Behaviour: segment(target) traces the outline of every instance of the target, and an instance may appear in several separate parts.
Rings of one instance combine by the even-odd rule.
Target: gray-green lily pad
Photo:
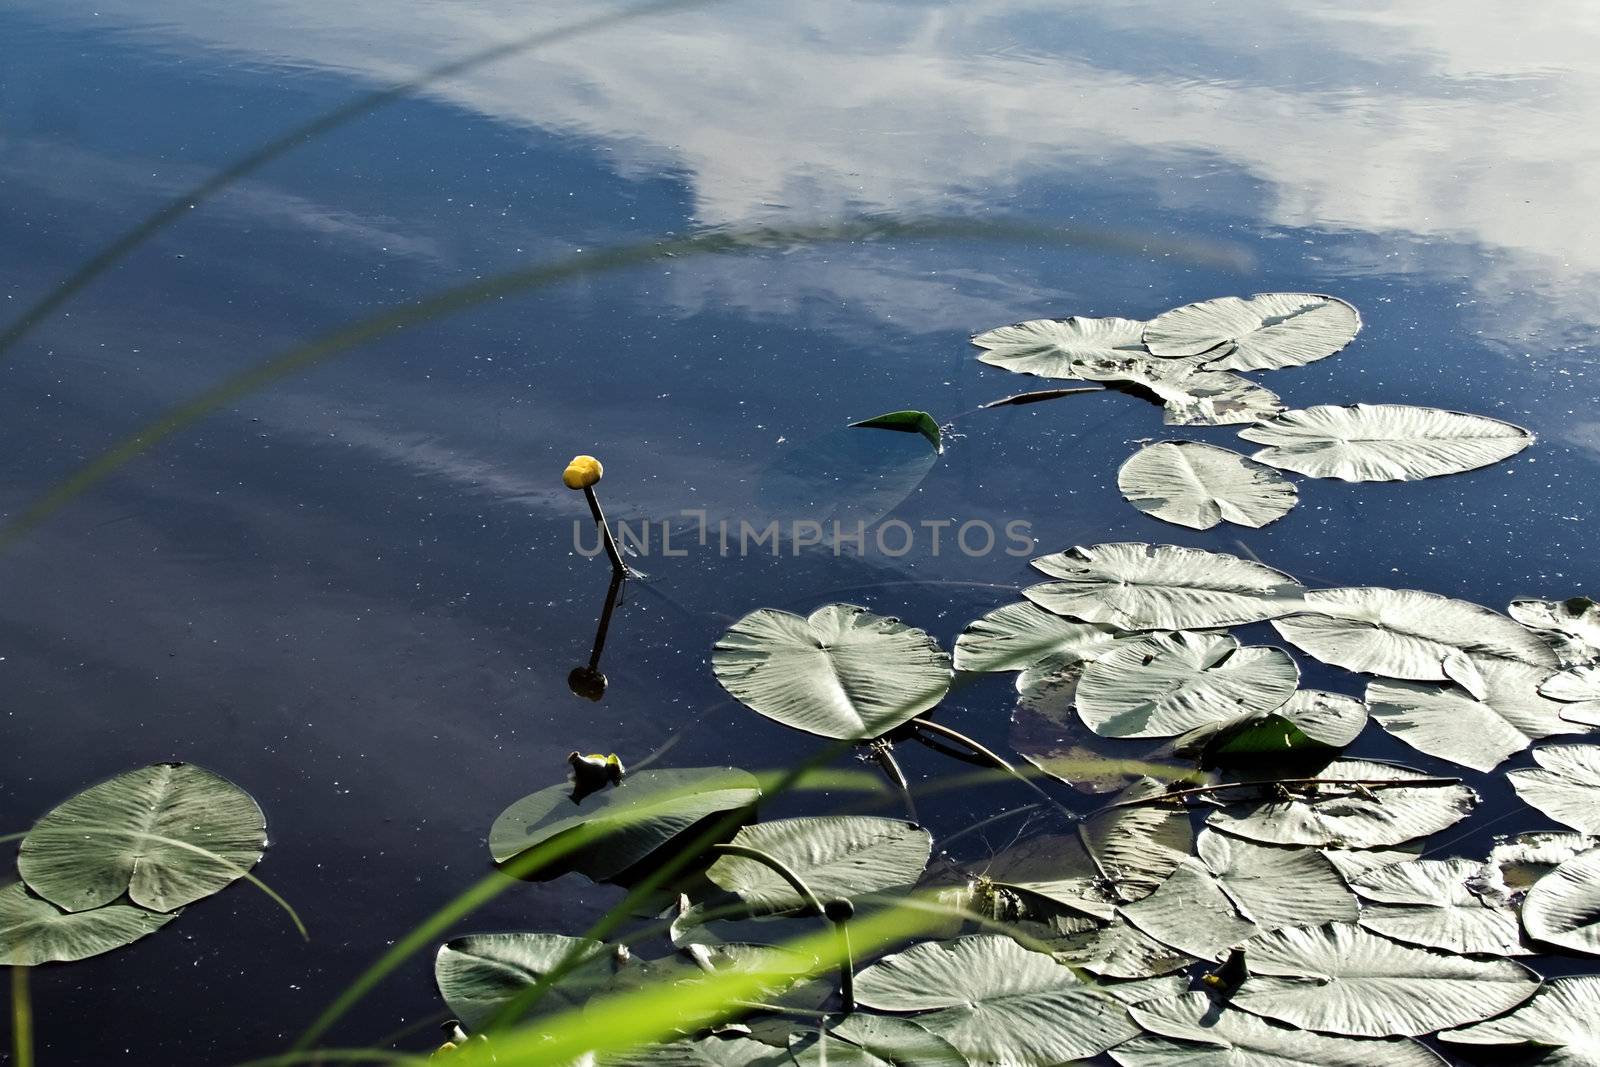
[[[65,912],[48,901],[29,893],[21,882],[0,888],[0,966],[28,967],[51,962],[71,962],[94,956],[125,946],[161,928],[177,916],[177,912],[157,912],[125,904],[109,904],[83,911]]]
[[[1296,787],[1285,796],[1239,801],[1213,812],[1206,822],[1218,830],[1262,843],[1355,849],[1383,848],[1430,835],[1463,820],[1477,804],[1478,795],[1462,783],[1402,785],[1380,789],[1332,784]],[[1332,762],[1319,774],[1319,780],[1397,783],[1426,780],[1428,776],[1410,768],[1364,760],[1343,759]]]
[[[1009,1064],[1018,1067],[1048,1067],[1097,1054],[1139,1033],[1120,1001],[1078,980],[1070,969],[1044,954],[1027,951],[1007,936],[979,935],[940,942],[924,942],[883,959],[857,975],[856,993],[859,1003],[878,1011],[923,1012],[915,1021],[945,1039],[975,1064]]]
[[[168,912],[217,892],[245,874],[261,857],[267,841],[264,815],[252,797],[230,781],[193,764],[163,763],[128,772],[82,791],[43,816],[23,840],[17,867],[32,891],[68,911],[86,911],[110,903],[126,893],[131,902],[154,911]]]
[[[598,881],[620,874],[707,817],[750,807],[761,795],[755,776],[734,768],[699,768],[695,769],[648,769],[630,774],[616,787],[593,793],[573,802],[570,785],[552,786],[518,800],[497,817],[489,832],[489,849],[497,862],[507,862],[528,850],[570,833],[581,834],[572,852],[555,859],[535,875],[576,870]]]
[[[1404,945],[1345,922],[1309,928],[1290,927],[1256,938],[1244,947],[1251,974],[1231,998],[1235,1007],[1305,1029],[1359,1037],[1417,1036],[1494,1017],[1527,1000],[1539,987],[1539,976],[1510,960],[1480,960]]]
[[[1588,851],[1567,861],[1539,880],[1526,894],[1522,908],[1522,922],[1530,937],[1577,952],[1600,956],[1600,851]]]
[[[1307,591],[1300,613],[1273,620],[1273,626],[1291,644],[1323,662],[1354,671],[1413,681],[1454,681],[1480,700],[1489,689],[1476,661],[1489,656],[1555,669],[1555,653],[1533,633],[1488,608],[1422,591],[1361,587]]]
[[[831,1027],[832,1033],[863,1049],[869,1053],[898,1067],[967,1067],[969,1061],[950,1043],[911,1019],[897,1016],[879,1015],[858,1011],[846,1016]]]
[[[1273,469],[1226,449],[1194,441],[1166,441],[1144,446],[1118,470],[1118,486],[1124,497],[1140,510],[1159,519],[1195,529],[1207,530],[1224,521],[1254,528],[1264,527],[1287,514],[1297,503],[1297,489]]]
[[[1291,1027],[1245,1012],[1232,1009],[1200,991],[1171,998],[1144,1002],[1129,1009],[1146,1034],[1111,1050],[1109,1055],[1124,1067],[1444,1067],[1444,1061],[1424,1046],[1408,1038],[1367,1039],[1336,1036]]]
[[[1153,354],[1164,357],[1205,357],[1206,367],[1223,370],[1266,370],[1305,365],[1337,353],[1355,337],[1362,324],[1357,310],[1347,302],[1320,293],[1261,293],[1250,298],[1224,297],[1186,305],[1161,314],[1147,325],[1142,339]]]
[[[443,1000],[469,1030],[483,1029],[505,1006],[559,967],[569,968],[563,976],[550,984],[537,1009],[543,1013],[580,1006],[596,993],[610,985],[614,977],[613,958],[606,946],[598,941],[545,933],[472,934],[442,944],[435,958],[435,979]]]
[[[1527,1056],[1517,1062],[1547,1067],[1595,1067],[1600,1058],[1600,975],[1583,975],[1550,979],[1525,1003],[1509,1014],[1459,1029],[1442,1032],[1438,1036],[1445,1041],[1457,1044],[1527,1047]]]
[[[1486,688],[1480,700],[1455,685],[1436,685],[1381,679],[1370,683],[1365,696],[1373,719],[1393,735],[1422,752],[1481,771],[1491,770],[1512,755],[1527,748],[1535,740],[1556,735],[1582,733],[1586,728],[1563,720],[1561,703],[1541,695],[1540,682],[1549,670],[1519,662],[1485,657],[1474,662]]]
[[[1600,835],[1600,746],[1583,744],[1542,746],[1533,750],[1533,757],[1540,767],[1510,771],[1506,776],[1523,800],[1556,821],[1587,834]]]
[[[954,654],[955,670],[978,672],[1020,671],[1042,664],[1065,664],[1094,658],[1127,634],[1108,624],[1078,622],[1044,610],[1026,600],[995,609],[969,624],[956,640]]]
[[[1076,707],[1085,724],[1102,736],[1137,738],[1175,736],[1208,724],[1229,721],[1242,715],[1267,713],[1282,706],[1297,689],[1299,669],[1283,650],[1264,646],[1240,647],[1232,637],[1215,634],[1179,632],[1150,635],[1142,641],[1123,643],[1086,667],[1076,691]]]
[[[738,621],[717,641],[712,658],[713,671],[726,690],[751,709],[786,726],[841,741],[875,739],[939,703],[952,682],[951,659],[927,633],[891,617],[880,616],[854,605],[832,604],[803,617],[775,609],[759,609]]]
[[[1535,437],[1523,428],[1490,418],[1445,410],[1394,404],[1359,404],[1348,406],[1323,405],[1285,412],[1240,431],[1240,438],[1266,446],[1251,458],[1268,465],[1309,476],[1357,482],[1414,480],[1465,472],[1504,460],[1529,446]]]
[[[1453,858],[1441,860],[1411,860],[1366,872],[1351,882],[1352,888],[1372,904],[1363,909],[1359,921],[1364,928],[1402,942],[1458,954],[1525,955],[1531,951],[1523,946],[1518,916],[1503,885],[1497,885],[1493,870],[1480,861]]]
[[[1203,629],[1245,624],[1275,618],[1299,609],[1304,589],[1285,573],[1235,556],[1179,546],[1128,542],[1082,546],[1034,560],[1032,566],[1057,580],[1024,589],[1025,597],[1047,610],[1081,621],[1103,623],[1129,631]]]
[[[743,827],[733,839],[732,845],[758,849],[787,866],[823,901],[838,897],[847,898],[915,883],[925,868],[933,843],[928,831],[901,820],[863,816],[799,817]],[[793,887],[767,865],[743,856],[729,854],[721,856],[707,871],[707,877],[718,886],[740,897],[756,913],[775,913],[803,909],[807,904]]]
[[[1121,357],[1129,353],[1143,354],[1142,337],[1145,323],[1116,317],[1092,318],[1075,316],[1059,320],[1045,319],[1031,320],[986,331],[973,337],[971,343],[986,350],[979,358],[981,362],[1016,372],[1050,378],[1073,379],[1080,377],[1072,365],[1078,361]]]

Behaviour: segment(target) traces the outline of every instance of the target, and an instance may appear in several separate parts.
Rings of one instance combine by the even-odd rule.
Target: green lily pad
[[[552,786],[518,800],[497,817],[489,832],[489,848],[496,861],[503,863],[532,848],[582,827],[589,837],[576,852],[562,858],[540,874],[553,875],[574,869],[596,880],[605,880],[625,871],[707,817],[752,806],[761,794],[755,777],[735,768],[701,768],[697,769],[648,769],[630,774],[616,787],[587,795],[575,803],[568,785]]]
[[[856,605],[834,604],[817,609],[808,618],[773,609],[760,609],[739,620],[717,641],[712,658],[713,671],[726,690],[747,706],[768,718],[803,731],[839,740],[875,739],[939,703],[953,680],[950,658],[927,633],[893,618],[876,615]]]
[[[112,951],[148,935],[177,917],[178,912],[155,912],[126,904],[110,904],[84,911],[65,912],[43,899],[30,894],[20,882],[0,888],[0,966],[28,967],[50,962],[72,962]]]
[[[32,891],[69,912],[97,909],[126,894],[133,903],[154,911],[169,912],[215,893],[243,876],[261,857],[267,841],[264,814],[251,796],[229,781],[193,764],[163,763],[128,772],[89,788],[59,805],[38,821],[22,842],[18,869]]]

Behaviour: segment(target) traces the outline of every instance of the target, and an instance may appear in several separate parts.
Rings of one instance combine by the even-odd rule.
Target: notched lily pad
[[[261,857],[267,841],[264,814],[251,796],[230,781],[190,763],[163,763],[128,772],[82,791],[45,815],[24,838],[17,867],[33,892],[68,911],[86,911],[110,903],[126,893],[132,902],[155,911],[168,912],[215,893],[243,876]]]
[[[874,740],[937,704],[948,690],[953,677],[950,658],[925,631],[854,605],[833,603],[803,617],[775,609],[758,609],[736,622],[715,644],[711,665],[719,681],[736,699],[768,718],[803,731],[838,740]]]
[[[1144,446],[1118,469],[1118,488],[1136,508],[1156,518],[1195,529],[1207,530],[1225,521],[1257,529],[1284,517],[1297,503],[1297,489],[1273,469],[1226,449],[1193,441],[1167,441]]]
[[[1164,313],[1148,323],[1142,339],[1153,354],[1164,357],[1205,357],[1206,367],[1221,370],[1264,370],[1305,365],[1337,353],[1355,337],[1362,325],[1355,307],[1335,297],[1310,293],[1265,293],[1248,298],[1224,297],[1187,305]]]
[[[1034,560],[1033,567],[1058,580],[1029,587],[1023,595],[1048,611],[1089,622],[1100,622],[1130,631],[1204,629],[1258,622],[1299,610],[1304,589],[1287,574],[1231,555],[1178,546],[1125,542],[1081,546]]]

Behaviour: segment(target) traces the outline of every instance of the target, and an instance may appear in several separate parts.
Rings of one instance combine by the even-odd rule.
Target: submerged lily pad
[[[575,853],[553,862],[541,875],[576,870],[596,880],[606,880],[636,864],[708,816],[752,806],[761,795],[756,778],[735,768],[701,768],[697,769],[650,769],[629,774],[618,786],[573,800],[570,785],[552,786],[518,800],[497,817],[489,832],[489,848],[496,861],[503,863],[538,845],[583,828],[587,838]]]
[[[1307,591],[1300,613],[1273,621],[1274,628],[1289,642],[1320,661],[1354,671],[1413,681],[1454,681],[1479,699],[1488,693],[1488,684],[1475,660],[1486,656],[1555,668],[1554,651],[1523,627],[1487,608],[1423,591],[1364,587]]]
[[[1313,477],[1334,478],[1353,482],[1414,480],[1459,473],[1483,467],[1517,454],[1532,443],[1535,436],[1523,428],[1483,416],[1398,404],[1358,404],[1345,407],[1326,405],[1288,411],[1239,432],[1242,438],[1268,447],[1253,454],[1256,461]]]
[[[1476,793],[1461,783],[1369,789],[1361,786],[1319,785],[1307,789],[1297,786],[1289,796],[1236,802],[1214,812],[1207,819],[1209,825],[1224,832],[1264,843],[1355,849],[1383,848],[1429,835],[1452,825],[1469,815],[1479,799]],[[1425,779],[1429,776],[1409,768],[1363,760],[1344,759],[1328,764],[1319,777],[1326,780],[1397,782]]]
[[[1128,353],[1117,357],[1078,360],[1072,367],[1079,378],[1104,383],[1115,389],[1153,399],[1164,406],[1164,423],[1168,425],[1218,426],[1255,423],[1284,411],[1285,406],[1277,394],[1255,382],[1230,372],[1202,369],[1200,360],[1161,359],[1147,354]]]
[[[1206,724],[1230,720],[1242,714],[1264,713],[1282,706],[1295,691],[1299,670],[1283,650],[1262,646],[1241,648],[1235,640],[1224,635],[1180,632],[1171,634],[1155,634],[1139,642],[1125,643],[1088,665],[1077,688],[1076,706],[1085,723],[1099,735],[1118,737],[1172,737]]]
[[[1536,883],[1528,892],[1523,902],[1522,919],[1528,934],[1535,939],[1577,952],[1600,955],[1600,851],[1589,851],[1563,863]]]
[[[1224,297],[1191,304],[1163,313],[1147,325],[1142,339],[1153,354],[1165,357],[1206,357],[1205,366],[1221,370],[1259,370],[1301,366],[1337,353],[1355,337],[1362,324],[1354,306],[1331,296],[1308,293],[1264,293],[1248,298]]]
[[[940,702],[953,680],[950,658],[927,633],[893,618],[880,616],[854,605],[832,604],[803,617],[775,609],[758,609],[738,621],[717,641],[712,658],[713,671],[726,690],[743,703],[768,718],[803,731],[838,740],[874,740]]]
[[[943,448],[940,424],[930,413],[918,410],[901,410],[887,413],[850,424],[851,428],[875,428],[921,434],[933,447],[936,454],[942,454]]]
[[[1533,756],[1539,767],[1508,772],[1507,777],[1523,800],[1555,820],[1586,834],[1600,835],[1600,746],[1583,744],[1541,746],[1533,751]]]
[[[788,819],[742,827],[732,844],[758,849],[780,861],[801,878],[822,901],[913,884],[920,877],[931,853],[932,837],[926,830],[901,820],[862,816],[831,816]],[[755,913],[774,913],[801,909],[807,904],[793,887],[764,863],[738,855],[723,855],[706,872],[707,878],[720,887],[739,896]]]
[[[1063,320],[1039,319],[996,328],[974,336],[971,343],[986,350],[979,358],[982,362],[1016,372],[1051,378],[1079,378],[1073,366],[1076,361],[1119,357],[1129,353],[1143,353],[1142,336],[1146,323],[1116,317],[1102,318],[1071,317]]]
[[[1235,556],[1179,546],[1126,542],[1081,546],[1034,560],[1032,566],[1057,580],[1024,589],[1025,597],[1047,610],[1084,621],[1104,623],[1126,630],[1187,630],[1239,625],[1274,618],[1299,609],[1304,589],[1287,574]]]
[[[579,1006],[613,981],[612,957],[604,944],[594,940],[546,933],[477,934],[452,940],[440,947],[435,960],[435,980],[448,1008],[471,1030],[482,1029],[509,1003],[559,966],[572,968],[549,987],[539,1006],[541,1013]]]
[[[84,911],[65,912],[49,902],[29,893],[21,882],[0,888],[0,966],[28,967],[50,962],[72,962],[114,950],[150,934],[178,916],[176,912],[161,913],[123,904],[110,904]]]
[[[1600,1061],[1600,1026],[1595,1025],[1600,1016],[1600,974],[1550,979],[1525,1003],[1509,1014],[1464,1028],[1446,1031],[1437,1035],[1448,1043],[1505,1046],[1516,1045],[1529,1046],[1530,1059],[1521,1062],[1536,1063],[1541,1067],[1591,1067]]]
[[[1306,1029],[1352,1036],[1416,1036],[1493,1017],[1527,1000],[1539,987],[1539,976],[1510,960],[1478,960],[1400,944],[1344,922],[1312,928],[1289,927],[1254,939],[1244,947],[1251,974],[1231,998],[1234,1007]]]
[[[1393,735],[1423,752],[1481,771],[1488,771],[1535,740],[1551,736],[1585,732],[1583,727],[1562,720],[1562,704],[1541,696],[1540,682],[1549,670],[1518,662],[1484,657],[1474,661],[1486,687],[1480,700],[1454,685],[1439,686],[1383,679],[1370,683],[1366,695],[1372,718]]]
[[[961,671],[990,672],[1025,670],[1040,664],[1065,664],[1093,658],[1112,645],[1126,633],[1106,624],[1077,622],[1044,610],[1027,601],[1001,606],[969,624],[955,641],[954,668]]]
[[[924,1012],[915,1021],[946,1040],[974,1063],[1046,1067],[1097,1054],[1138,1034],[1125,1006],[1113,997],[1078,980],[1071,970],[1046,955],[1028,951],[1006,936],[976,935],[943,942],[925,942],[888,956],[862,971],[856,978],[856,997],[861,1004],[879,1011]]]
[[[17,867],[33,892],[70,912],[99,908],[123,895],[142,907],[166,913],[215,893],[245,874],[261,858],[266,842],[265,817],[252,797],[230,781],[193,764],[163,763],[128,772],[82,791],[45,815],[24,838]]]
[[[1196,529],[1208,530],[1224,520],[1257,529],[1277,520],[1294,507],[1298,497],[1295,487],[1272,469],[1229,450],[1193,441],[1167,441],[1141,447],[1118,471],[1118,486],[1124,496],[1140,510],[1162,520]]]
[[[1369,1039],[1334,1036],[1294,1028],[1216,1003],[1205,992],[1193,992],[1170,998],[1143,1002],[1130,1008],[1134,1019],[1147,1033],[1111,1050],[1109,1056],[1124,1067],[1353,1067],[1443,1067],[1444,1062],[1424,1046],[1408,1038]]]
[[[1484,863],[1454,857],[1442,860],[1410,860],[1366,872],[1351,881],[1352,888],[1372,904],[1363,909],[1359,921],[1362,927],[1398,941],[1459,954],[1524,955],[1530,952],[1522,944],[1519,920],[1507,894],[1491,882]]]

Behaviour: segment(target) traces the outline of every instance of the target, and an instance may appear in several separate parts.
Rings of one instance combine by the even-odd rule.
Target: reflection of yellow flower
[[[569,489],[578,490],[592,486],[600,481],[603,474],[603,465],[592,456],[578,455],[570,462],[563,473],[563,482]]]

